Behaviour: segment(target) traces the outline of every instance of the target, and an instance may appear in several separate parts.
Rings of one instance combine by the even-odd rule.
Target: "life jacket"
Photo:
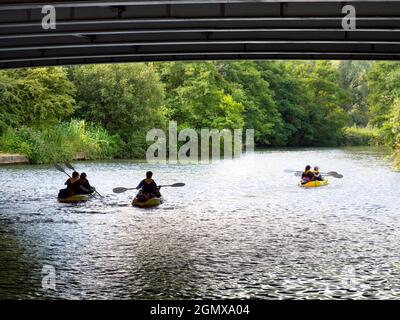
[[[302,175],[302,179],[304,179],[308,181],[311,181],[314,177],[314,175],[312,171],[310,170],[306,170],[308,171],[304,171]]]

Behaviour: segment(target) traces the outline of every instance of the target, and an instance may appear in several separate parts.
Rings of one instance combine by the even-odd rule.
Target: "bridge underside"
[[[400,56],[400,0],[356,1],[318,1],[306,0],[298,1],[260,0],[199,0],[73,1],[54,1],[50,3],[56,8],[56,30],[46,30],[42,28],[42,6],[46,4],[36,1],[11,0],[0,6],[0,68],[140,61],[160,61],[226,59],[319,59],[398,60]],[[342,29],[343,5],[353,5],[356,9],[356,31]]]

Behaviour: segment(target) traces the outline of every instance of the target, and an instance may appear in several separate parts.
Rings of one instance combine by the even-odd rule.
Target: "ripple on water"
[[[400,185],[399,174],[393,172],[375,153],[335,149],[260,152],[234,160],[216,162],[209,165],[169,165],[159,166],[133,162],[79,163],[79,169],[88,172],[91,181],[105,197],[77,205],[59,204],[54,197],[64,182],[64,177],[50,167],[12,167],[0,170],[0,179],[7,182],[9,192],[0,194],[0,239],[3,247],[0,253],[0,298],[65,298],[69,299],[202,298],[317,299],[396,299],[400,297],[400,260],[398,256],[400,245]],[[165,204],[153,210],[142,210],[131,206],[132,194],[113,194],[111,190],[117,186],[134,186],[150,167],[159,183],[187,182],[185,188],[164,188]],[[315,163],[328,170],[342,168],[345,178],[340,180],[331,179],[329,187],[312,190],[304,190],[296,186],[297,177],[282,173],[282,163],[288,168],[302,168],[305,162]],[[41,269],[43,265],[53,265],[57,272],[57,292],[47,292],[41,288]],[[376,182],[376,176],[385,178]]]

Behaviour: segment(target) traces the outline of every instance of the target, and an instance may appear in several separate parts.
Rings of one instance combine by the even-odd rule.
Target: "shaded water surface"
[[[38,166],[22,166],[0,167],[0,298],[67,298],[71,299],[114,298],[255,298],[272,299],[355,298],[400,298],[400,174],[392,171],[382,153],[369,149],[310,149],[290,151],[282,150],[259,152],[233,160],[220,161],[207,165],[153,165],[131,162],[84,162],[75,164],[78,170],[87,172],[90,180],[105,197],[76,205],[60,204],[54,198],[67,177],[50,167]],[[186,188],[164,188],[165,203],[158,208],[145,210],[130,206],[133,193],[113,194],[111,189],[118,186],[135,187],[147,169],[154,171],[156,181],[162,184],[186,182]],[[331,179],[328,187],[307,190],[297,187],[297,177],[282,172],[287,168],[300,168],[316,162],[323,170],[343,172],[344,179]],[[56,290],[42,289],[42,266],[53,266],[56,272]]]

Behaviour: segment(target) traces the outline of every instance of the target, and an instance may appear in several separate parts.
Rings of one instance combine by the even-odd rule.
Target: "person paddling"
[[[305,184],[311,181],[314,181],[314,174],[311,170],[311,166],[309,165],[308,164],[305,168],[305,170],[302,174],[301,179],[302,179],[301,183],[304,184]]]
[[[317,181],[323,181],[323,178],[319,171],[319,167],[318,166],[314,166],[313,175],[314,173],[314,179]]]
[[[79,193],[79,191],[77,189],[80,176],[78,172],[74,171],[72,174],[72,177],[71,177],[64,183],[67,187],[65,189],[61,189],[58,196],[59,198],[64,199],[69,197],[75,194]]]
[[[77,181],[78,191],[79,189],[79,194],[90,194],[94,192],[95,190],[95,188],[91,186],[88,180],[87,181],[87,177],[86,173],[81,173],[79,180]]]
[[[137,196],[140,201],[143,202],[153,197],[161,197],[160,191],[159,191],[161,187],[157,186],[156,182],[152,179],[153,174],[151,171],[147,171],[146,174],[146,179],[142,180],[136,188],[136,189],[140,190],[139,194]]]

